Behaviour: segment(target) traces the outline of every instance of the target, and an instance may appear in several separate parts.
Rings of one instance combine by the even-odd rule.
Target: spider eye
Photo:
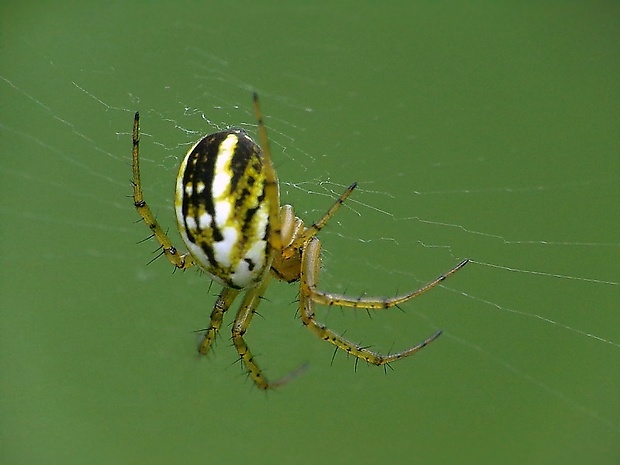
[[[175,208],[180,234],[192,254],[201,266],[221,283],[238,289],[251,287],[260,281],[267,267],[270,250],[268,243],[269,225],[269,203],[265,196],[265,175],[261,149],[242,129],[232,129],[206,136],[195,144],[188,152],[180,167],[176,183]]]

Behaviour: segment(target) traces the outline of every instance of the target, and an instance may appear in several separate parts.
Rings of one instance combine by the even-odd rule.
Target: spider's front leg
[[[177,249],[168,237],[155,218],[150,208],[144,199],[142,188],[140,173],[139,152],[140,135],[139,132],[139,112],[135,112],[132,136],[133,145],[132,152],[132,162],[133,178],[132,182],[134,207],[157,241],[161,245],[162,252],[173,265],[178,268],[183,269],[189,268],[196,263],[189,253],[179,254]]]
[[[313,236],[306,245],[302,255],[301,272],[300,310],[302,322],[320,338],[333,344],[338,348],[347,353],[374,365],[385,365],[411,355],[418,351],[440,336],[441,331],[437,332],[417,345],[403,351],[386,355],[375,352],[351,342],[315,320],[315,300],[322,300],[315,298],[330,296],[325,293],[320,293],[316,291],[318,275],[320,268],[320,240]],[[352,299],[341,296],[331,299],[329,303],[339,305],[342,299],[356,308],[373,309],[386,308],[397,305],[389,301],[374,299]]]

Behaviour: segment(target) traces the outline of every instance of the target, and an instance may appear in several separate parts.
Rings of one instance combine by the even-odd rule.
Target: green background
[[[273,2],[109,2],[105,4],[6,2],[0,8],[0,212],[1,218],[0,461],[7,464],[340,463],[612,464],[620,462],[620,324],[619,299],[620,8],[617,2]],[[188,147],[204,134],[235,124],[255,133],[250,93],[260,93],[284,200],[307,222],[318,217],[350,182],[359,181],[359,190],[321,235],[323,246],[322,288],[352,294],[389,295],[418,287],[467,257],[474,261],[442,286],[397,310],[376,314],[335,309],[318,315],[333,328],[380,351],[400,350],[443,328],[444,335],[423,351],[383,372],[340,355],[303,328],[296,314],[296,286],[272,284],[247,337],[265,373],[275,379],[307,361],[310,369],[278,392],[260,393],[245,377],[230,346],[228,319],[214,353],[205,360],[195,355],[196,330],[205,326],[218,288],[195,271],[174,274],[164,259],[147,265],[155,245],[139,222],[130,198],[130,133],[133,111],[141,110],[144,195],[177,242],[171,201],[177,166]]]

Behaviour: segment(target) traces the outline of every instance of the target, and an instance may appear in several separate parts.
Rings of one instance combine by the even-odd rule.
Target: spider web
[[[314,132],[328,129],[331,116],[344,124],[359,124],[358,114],[345,112],[337,102],[311,104],[311,98],[259,88],[284,201],[293,204],[299,216],[308,221],[318,217],[353,179],[361,185],[342,213],[322,233],[324,265],[321,285],[336,292],[388,295],[425,283],[467,256],[473,262],[441,286],[444,310],[411,305],[404,310],[429,331],[442,327],[454,347],[512,381],[562,402],[569,411],[619,432],[617,405],[604,410],[594,397],[610,398],[617,385],[600,383],[598,392],[584,393],[551,377],[552,356],[542,366],[534,363],[541,352],[588,352],[599,366],[617,367],[620,355],[617,310],[619,300],[617,213],[591,205],[565,205],[562,200],[600,196],[610,208],[618,202],[617,174],[605,168],[561,177],[536,175],[513,182],[491,156],[465,155],[459,160],[417,157],[415,165],[403,165],[397,157],[382,164],[370,159],[348,158],[345,165],[338,156],[364,148],[362,137],[353,126],[344,126],[340,146],[321,143]],[[5,186],[35,186],[57,200],[51,208],[40,202],[17,202],[7,187],[0,209],[4,222],[45,230],[71,231],[75,261],[86,265],[104,261],[133,271],[136,280],[149,281],[162,270],[145,266],[147,249],[133,245],[147,233],[137,228],[129,197],[129,139],[133,111],[141,109],[145,194],[164,225],[173,226],[171,186],[179,161],[189,146],[204,134],[237,124],[255,133],[250,94],[255,86],[235,73],[225,58],[187,47],[180,59],[186,66],[186,82],[167,83],[165,78],[142,92],[141,81],[111,66],[66,69],[50,60],[46,66],[52,92],[43,92],[29,76],[0,73],[1,95],[24,112],[20,115],[2,113],[0,135],[11,147],[21,147],[21,151],[3,154],[0,167]],[[522,210],[538,204],[574,211],[584,219],[561,222],[553,229],[530,220]],[[470,218],[466,211],[491,198],[500,199],[515,212],[513,221],[486,222],[483,217],[498,214],[491,202],[486,213]],[[65,257],[66,248],[52,246],[42,255],[30,257],[42,270]],[[458,173],[475,171],[478,167],[500,171],[495,179],[466,181]],[[405,131],[391,145],[417,147],[412,141],[423,139],[414,128]],[[320,88],[324,81],[290,74],[285,79]],[[203,275],[186,276],[193,292],[205,284]],[[367,331],[377,322],[359,318],[349,325]],[[587,364],[580,358],[577,367],[562,366],[570,379]],[[433,179],[447,177],[439,188],[419,177],[426,172]],[[118,283],[117,293],[125,292],[134,283]],[[90,205],[76,216],[71,205]],[[106,243],[88,241],[89,236],[104,237]],[[323,314],[323,318],[338,320],[339,315]]]
[[[513,238],[509,232],[501,234],[479,230],[460,224],[443,222],[415,216],[399,217],[373,199],[379,197],[395,200],[395,194],[390,193],[387,180],[365,180],[372,188],[360,187],[361,194],[348,203],[349,210],[363,223],[368,217],[388,225],[380,234],[340,225],[322,232],[345,241],[361,243],[357,257],[349,260],[374,274],[399,274],[421,280],[404,266],[398,270],[390,269],[388,262],[368,257],[372,248],[379,249],[388,244],[393,247],[419,247],[441,252],[454,260],[460,258],[451,245],[390,236],[396,229],[416,230],[420,225],[443,229],[457,237],[470,236],[478,241],[502,248],[536,248],[549,257],[568,249],[586,253],[615,249],[620,243],[602,243],[595,240],[569,241],[547,239]],[[204,133],[224,129],[234,120],[254,132],[250,105],[228,101],[220,95],[204,93],[200,99],[215,102],[210,109],[196,108],[180,100],[167,109],[146,108],[143,135],[150,147],[143,157],[160,171],[159,179],[150,177],[149,197],[155,197],[155,208],[171,222],[171,196],[157,193],[168,190],[169,178],[173,179],[179,159],[191,144]],[[56,108],[25,85],[6,76],[0,76],[4,94],[16,99],[46,125],[53,126],[66,138],[89,146],[94,157],[105,167],[121,167],[128,172],[128,153],[109,148],[110,139],[126,150],[133,107],[141,106],[140,97],[131,94],[128,102],[121,103],[102,96],[88,85],[84,77],[97,71],[86,71],[70,82],[58,83],[100,119],[109,120],[111,126],[106,134],[83,125],[79,117]],[[128,190],[128,176],[117,178],[94,168],[78,152],[66,152],[31,127],[5,119],[0,125],[5,137],[15,138],[38,152],[43,151],[62,169],[71,168],[86,182],[100,185],[113,194],[103,198],[72,188],[49,176],[11,167],[10,161],[6,159],[0,168],[4,176],[25,183],[35,183],[66,197],[68,202],[87,201],[114,211],[131,210],[131,201],[122,199]],[[301,148],[287,131],[299,132],[299,126],[268,115],[274,154],[285,159],[278,162],[297,172],[298,181],[281,180],[284,198],[297,199],[304,196],[311,200],[300,214],[307,219],[318,214],[346,187],[347,178],[340,183],[333,181],[340,173],[317,174],[317,158]],[[503,302],[501,294],[492,300],[459,287],[454,289],[448,280],[443,287],[479,308],[499,312],[508,322],[515,315],[541,326],[540,331],[560,330],[560,336],[586,346],[603,345],[611,358],[617,357],[620,342],[611,335],[593,332],[584,324],[565,322],[561,316],[548,316],[546,307],[535,311],[528,306],[517,307]],[[611,256],[607,264],[601,259],[600,276],[573,275],[553,270],[553,262],[545,269],[515,267],[509,262],[490,262],[472,257],[472,265],[462,273],[473,272],[472,267],[483,267],[486,273],[515,277],[526,287],[537,287],[553,281],[581,287],[584,293],[611,292],[617,294],[618,284],[606,270],[613,269]],[[139,237],[140,233],[129,224],[81,220],[58,209],[45,213],[33,207],[20,208],[4,203],[2,214],[13,221],[35,221],[41,224],[58,224],[80,230],[87,235],[89,230],[110,231],[122,242],[128,237]],[[568,404],[616,429],[615,420],[593,409],[528,373],[527,367],[518,367],[487,349],[480,341],[459,337],[458,331],[448,330],[447,336],[470,350],[479,352],[498,366],[563,400]],[[518,199],[527,195],[540,195],[551,190],[586,190],[592,186],[609,185],[609,180],[595,180],[555,185],[509,186],[414,192],[419,198],[438,196],[449,202],[451,197],[494,194],[505,194]],[[111,259],[124,263],[132,262],[139,258],[93,247],[85,251],[89,256]],[[277,101],[301,111],[312,111],[286,97],[264,93],[264,102]],[[232,81],[237,88],[247,90],[253,87],[247,82],[235,81],[218,69],[212,79]],[[326,250],[326,275],[336,279],[332,270],[338,260],[333,250]],[[57,260],[61,255],[51,252],[44,260]],[[384,190],[373,190],[373,184],[381,185]],[[214,62],[225,60],[210,56]],[[273,131],[276,124],[282,129]]]

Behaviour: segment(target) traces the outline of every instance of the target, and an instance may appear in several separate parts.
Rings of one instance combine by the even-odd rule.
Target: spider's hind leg
[[[139,113],[135,112],[134,119],[132,137],[132,169],[133,177],[132,182],[134,207],[157,241],[160,245],[163,254],[176,268],[187,269],[195,264],[194,258],[188,253],[180,254],[156,219],[144,198],[142,187],[140,171],[140,142]]]
[[[215,340],[218,332],[222,324],[224,314],[230,307],[240,291],[229,287],[225,287],[220,294],[211,313],[209,326],[206,330],[202,340],[198,348],[199,354],[207,354]]]
[[[260,298],[265,290],[269,277],[267,276],[263,283],[258,287],[247,292],[235,318],[232,329],[232,338],[233,344],[239,355],[240,360],[248,371],[250,377],[257,387],[264,390],[269,388],[269,382],[262,373],[261,369],[254,360],[254,358],[244,338],[244,336],[250,324],[252,318],[260,302]]]
[[[269,381],[264,375],[261,369],[254,359],[254,357],[245,340],[244,336],[250,324],[251,320],[266,289],[270,276],[266,275],[262,283],[258,287],[248,291],[235,318],[232,329],[232,341],[239,355],[239,359],[247,370],[250,378],[259,389],[266,390],[279,387],[287,383],[298,376],[306,370],[308,364],[303,364],[277,381]]]

